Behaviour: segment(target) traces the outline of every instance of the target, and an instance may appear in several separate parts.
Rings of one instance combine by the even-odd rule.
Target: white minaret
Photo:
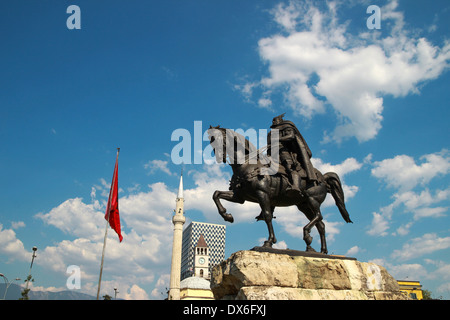
[[[177,197],[176,202],[176,206],[175,213],[172,219],[174,226],[173,246],[172,251],[172,259],[170,281],[169,300],[180,300],[180,287],[181,265],[182,239],[183,226],[185,222],[184,211],[183,184],[183,179],[181,173],[179,188]]]

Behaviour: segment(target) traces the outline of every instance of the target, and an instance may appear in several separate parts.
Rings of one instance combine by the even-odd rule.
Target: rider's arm
[[[287,141],[291,140],[295,138],[295,134],[293,129],[292,128],[288,128],[283,131],[284,134],[283,135],[279,137],[279,139],[282,143],[282,141]]]

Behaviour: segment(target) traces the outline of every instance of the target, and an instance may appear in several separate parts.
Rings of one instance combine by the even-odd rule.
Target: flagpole
[[[107,234],[109,222],[109,217],[110,213],[109,206],[110,208],[111,195],[115,180],[117,178],[115,174],[113,174],[113,179],[110,190],[110,194],[108,199],[107,208],[108,212],[107,213],[106,225],[104,239],[102,254],[100,270],[98,286],[97,295],[96,299],[99,300],[99,297],[101,285],[103,267],[105,251],[107,238]],[[116,162],[116,166],[117,164],[120,148],[117,148]]]
[[[98,285],[97,296],[97,300],[99,300],[100,288],[101,286],[102,274],[104,259],[106,244],[108,227],[109,221],[107,221],[106,224],[104,240],[103,247],[101,262],[99,280]]]

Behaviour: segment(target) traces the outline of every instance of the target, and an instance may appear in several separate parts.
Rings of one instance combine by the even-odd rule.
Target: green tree
[[[28,294],[31,289],[23,289],[23,291],[21,293],[22,297],[18,299],[21,300],[29,300]],[[33,282],[34,282],[34,280],[30,274],[25,281],[24,279],[25,284],[26,283],[30,281]]]
[[[432,298],[432,292],[428,290],[422,290],[423,300],[431,300]]]
[[[22,297],[18,299],[21,300],[29,300],[28,294],[30,290],[31,289],[23,289],[25,290],[21,291],[21,295]]]

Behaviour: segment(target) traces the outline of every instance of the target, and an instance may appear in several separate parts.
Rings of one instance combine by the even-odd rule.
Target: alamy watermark
[[[263,174],[275,174],[278,170],[279,130],[273,128],[268,139],[269,131],[266,129],[258,129],[250,128],[245,130],[240,128],[234,130],[230,129],[209,127],[211,128],[204,130],[202,121],[194,121],[193,130],[192,132],[184,128],[179,128],[173,131],[171,137],[171,141],[179,142],[172,148],[171,155],[171,159],[174,164],[212,164],[218,162],[227,162],[231,164],[260,164],[264,165],[261,169]],[[266,156],[270,153],[270,157]]]
[[[81,10],[79,6],[75,5],[70,5],[69,7],[68,5],[66,12],[68,14],[72,14],[67,18],[66,22],[66,25],[69,30],[77,29],[81,29]]]
[[[81,274],[80,267],[76,265],[71,265],[67,267],[66,273],[70,274],[66,282],[66,287],[70,290],[77,289],[81,289]]]
[[[374,29],[381,29],[381,8],[376,5],[369,5],[366,11],[367,14],[371,14],[371,16],[367,18],[366,24],[367,28],[371,30]]]

